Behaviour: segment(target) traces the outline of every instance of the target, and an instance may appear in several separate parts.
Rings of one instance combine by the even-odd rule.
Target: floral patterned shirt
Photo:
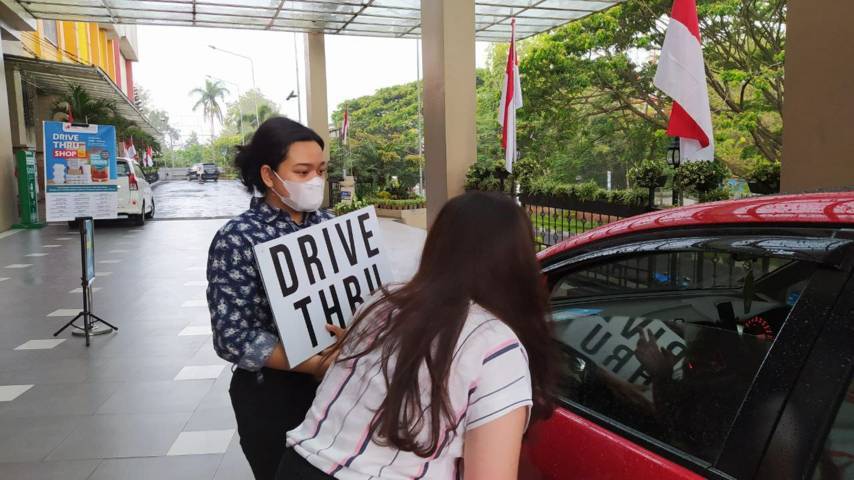
[[[279,340],[277,331],[269,304],[254,257],[254,245],[272,240],[335,217],[330,212],[322,210],[305,214],[302,225],[297,223],[288,214],[269,205],[262,198],[254,197],[248,210],[225,224],[214,237],[210,245],[207,268],[207,300],[211,316],[214,349],[220,357],[246,370],[257,371],[262,368]]]

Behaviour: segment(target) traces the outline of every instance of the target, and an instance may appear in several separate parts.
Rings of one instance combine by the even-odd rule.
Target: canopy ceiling
[[[297,32],[320,32],[332,34],[381,37],[416,38],[420,36],[420,0],[16,0],[34,18],[84,21],[102,23],[216,27]],[[510,29],[510,19],[516,16],[518,37],[525,38],[610,7],[623,0],[476,0],[476,38],[481,41],[496,42],[508,41]]]
[[[99,67],[95,66],[56,62],[9,55],[4,55],[5,65],[20,71],[24,80],[40,89],[44,93],[55,95],[67,93],[71,84],[78,84],[85,88],[93,97],[115,103],[117,112],[127,119],[132,121],[149,134],[157,138],[163,137],[161,133],[157,130],[104,72]]]

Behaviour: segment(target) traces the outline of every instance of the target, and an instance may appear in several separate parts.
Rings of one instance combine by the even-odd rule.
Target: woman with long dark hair
[[[523,210],[506,196],[472,192],[451,200],[441,211],[427,237],[418,272],[408,284],[386,290],[359,311],[317,393],[304,422],[287,435],[287,449],[275,477],[282,480],[414,478],[516,480],[522,436],[530,420],[550,415],[555,354],[546,318],[547,296],[535,255],[531,224]]]
[[[313,400],[318,381],[320,356],[296,366],[288,364],[254,258],[253,246],[289,234],[331,218],[331,214],[320,209],[323,198],[326,163],[323,153],[324,142],[313,130],[284,117],[267,119],[257,130],[248,145],[240,147],[235,162],[243,183],[253,195],[250,208],[227,223],[215,236],[210,246],[207,273],[207,298],[211,315],[214,348],[218,355],[235,366],[229,390],[242,449],[257,480],[273,479],[283,450],[286,432],[300,424]]]

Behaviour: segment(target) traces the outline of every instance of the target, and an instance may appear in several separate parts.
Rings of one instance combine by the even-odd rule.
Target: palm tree
[[[211,134],[211,142],[214,138],[214,120],[218,120],[221,124],[223,121],[223,116],[222,109],[219,102],[224,100],[225,94],[229,93],[228,89],[218,80],[212,81],[206,78],[204,88],[195,88],[189,94],[196,95],[198,99],[192,110],[195,111],[201,106],[203,109],[204,118],[210,120]]]
[[[105,124],[112,123],[111,120],[118,115],[115,103],[107,100],[94,98],[81,86],[77,84],[70,84],[67,92],[59,96],[57,100],[52,107],[52,115],[55,120],[64,121],[70,121],[69,112],[74,121],[97,124]]]
[[[241,115],[238,125],[248,125],[251,130],[245,134],[243,140],[245,144],[250,141],[252,136],[259,126],[258,121],[262,123],[268,119],[280,115],[277,109],[268,104],[263,104],[258,106],[257,118],[254,112]]]

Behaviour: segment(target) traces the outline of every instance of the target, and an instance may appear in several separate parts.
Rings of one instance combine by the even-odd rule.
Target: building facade
[[[139,58],[135,26],[40,19],[35,19],[9,8],[5,1],[0,6],[0,30],[2,34],[2,47],[0,51],[3,75],[0,84],[0,233],[8,228],[18,220],[18,203],[13,152],[21,148],[35,151],[38,166],[38,181],[42,200],[44,188],[42,121],[57,119],[53,109],[58,96],[66,93],[72,84],[82,86],[92,97],[113,102],[119,114],[143,127],[151,127],[135,105],[134,64]]]

